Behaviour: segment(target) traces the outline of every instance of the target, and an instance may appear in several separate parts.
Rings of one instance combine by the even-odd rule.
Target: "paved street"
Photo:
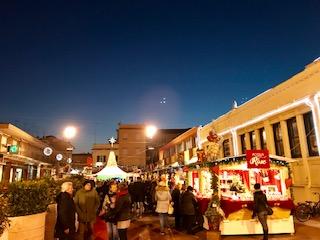
[[[200,233],[194,236],[188,235],[184,233],[173,230],[168,230],[166,236],[161,236],[160,233],[158,218],[155,216],[147,216],[143,218],[133,222],[130,227],[128,236],[130,240],[137,240],[141,239],[146,240],[150,239],[153,240],[166,240],[203,239]],[[320,240],[320,221],[310,221],[305,224],[296,223],[296,234],[292,235],[288,234],[278,235],[273,235],[268,239],[285,240]],[[223,236],[221,240],[258,239],[262,239],[262,236]],[[97,240],[102,240],[102,238],[97,238]]]

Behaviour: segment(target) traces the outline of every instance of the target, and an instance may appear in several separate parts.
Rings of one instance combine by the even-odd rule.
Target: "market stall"
[[[265,192],[270,206],[274,211],[273,215],[268,216],[269,233],[294,233],[294,228],[293,217],[291,213],[294,206],[290,192],[288,189],[290,180],[287,162],[267,156],[266,161],[261,161],[251,167],[250,163],[251,157],[245,156],[229,159],[225,159],[219,162],[219,178],[221,202],[220,203],[225,214],[225,218],[220,225],[221,235],[262,234],[261,224],[255,219],[252,219],[253,207],[253,186],[256,182],[261,184],[261,190]],[[264,167],[261,163],[267,164]]]

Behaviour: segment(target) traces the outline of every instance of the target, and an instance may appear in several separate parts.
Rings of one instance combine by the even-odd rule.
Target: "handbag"
[[[268,215],[272,215],[273,213],[273,212],[272,208],[268,205],[266,203],[266,207],[267,213]]]
[[[168,214],[171,215],[174,213],[174,209],[172,205],[170,203],[168,206]]]

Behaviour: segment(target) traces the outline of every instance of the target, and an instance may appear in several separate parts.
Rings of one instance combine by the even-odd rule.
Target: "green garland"
[[[243,157],[233,157],[221,160],[215,161],[199,162],[193,163],[189,165],[188,166],[189,169],[193,170],[193,169],[209,167],[208,168],[215,166],[217,166],[223,164],[225,165],[238,164],[242,162],[246,162],[246,160],[245,156]],[[279,166],[284,166],[288,167],[289,165],[286,161],[270,159],[270,163]]]

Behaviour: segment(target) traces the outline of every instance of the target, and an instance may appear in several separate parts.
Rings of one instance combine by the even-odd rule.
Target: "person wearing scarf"
[[[131,201],[130,196],[128,192],[128,188],[127,183],[123,182],[118,185],[119,192],[118,190],[117,194],[114,211],[115,219],[117,223],[117,227],[120,240],[127,240],[127,229],[128,229],[130,225],[131,215]]]

